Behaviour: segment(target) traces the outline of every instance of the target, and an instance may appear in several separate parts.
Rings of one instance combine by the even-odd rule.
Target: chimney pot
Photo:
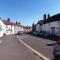
[[[50,14],[48,14],[48,19],[50,16]]]
[[[10,21],[10,18],[8,18],[7,21]]]
[[[44,14],[44,20],[46,20],[46,14]]]

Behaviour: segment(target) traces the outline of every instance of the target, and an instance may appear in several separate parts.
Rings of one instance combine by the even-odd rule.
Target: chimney
[[[10,21],[10,18],[8,18],[7,21]]]
[[[18,23],[16,20],[16,25]]]
[[[46,20],[46,14],[44,14],[44,20]]]
[[[20,25],[20,22],[19,23]]]
[[[48,14],[48,19],[50,16],[50,14]]]

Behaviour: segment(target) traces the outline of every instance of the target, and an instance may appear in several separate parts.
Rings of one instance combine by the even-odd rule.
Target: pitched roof
[[[24,29],[30,29],[32,27],[30,26],[23,26]]]
[[[46,19],[47,20],[42,20],[38,21],[38,25],[39,23],[40,25],[52,22],[56,21],[60,21],[60,13],[58,14],[57,14]]]
[[[12,23],[13,26],[20,26],[20,24],[18,23]]]
[[[20,24],[18,23],[14,23],[7,20],[2,20],[5,25],[11,25],[16,26],[20,26]]]
[[[12,25],[12,23],[11,22],[6,20],[2,20],[5,25]]]
[[[48,18],[47,21],[48,22],[60,21],[60,13],[58,14],[57,14]]]

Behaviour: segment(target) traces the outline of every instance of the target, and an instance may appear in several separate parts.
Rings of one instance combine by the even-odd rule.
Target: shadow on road
[[[57,43],[53,43],[52,44],[48,44],[45,46],[53,46]]]
[[[60,60],[60,56],[58,56],[54,59],[51,60]]]

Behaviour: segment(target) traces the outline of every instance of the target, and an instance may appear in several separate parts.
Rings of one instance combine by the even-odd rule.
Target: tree
[[[16,25],[18,23],[16,20]]]
[[[36,30],[35,29],[35,26],[33,22],[32,27],[32,31]]]

